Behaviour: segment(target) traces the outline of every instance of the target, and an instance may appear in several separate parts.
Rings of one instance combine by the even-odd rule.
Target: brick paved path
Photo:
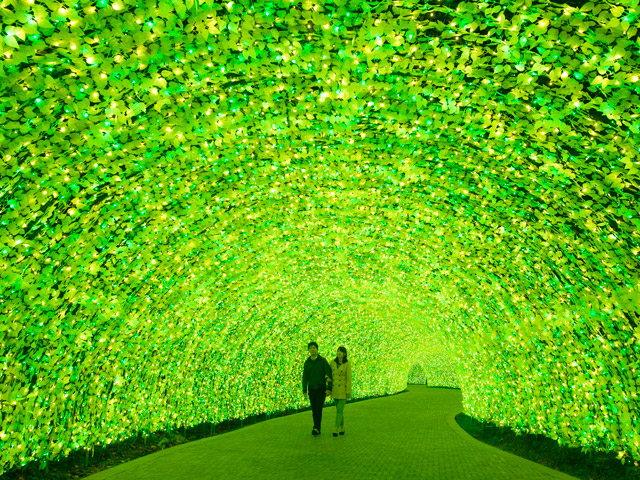
[[[335,408],[332,404],[324,408],[322,436],[311,437],[312,420],[310,411],[276,418],[227,433],[177,446],[137,459],[91,476],[86,480],[191,480],[257,478],[264,479],[315,479],[330,478],[347,479],[520,480],[577,479],[486,445],[472,438],[456,424],[454,416],[461,411],[461,391],[410,385],[408,393],[348,404],[345,408],[345,436],[332,437]]]

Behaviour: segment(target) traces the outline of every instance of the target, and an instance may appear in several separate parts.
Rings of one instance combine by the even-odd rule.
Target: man
[[[322,411],[326,396],[331,394],[332,371],[330,366],[326,359],[318,354],[318,344],[312,341],[308,345],[309,356],[304,363],[302,382],[304,395],[308,393],[311,404],[314,426],[312,432],[314,436],[320,435],[321,431]],[[329,387],[325,384],[328,379]]]

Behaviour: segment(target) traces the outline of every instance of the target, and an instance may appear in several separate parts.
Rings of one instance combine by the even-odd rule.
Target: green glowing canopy
[[[354,396],[402,390],[410,370],[425,372],[430,385],[459,385],[469,414],[587,448],[617,451],[621,458],[640,459],[640,428],[637,423],[640,340],[639,86],[638,0],[563,4],[526,0],[479,3],[447,1],[249,1],[231,2],[103,0],[77,1],[0,0],[0,273],[0,471],[147,432],[305,405],[299,379],[308,341],[317,340],[325,357],[344,344],[354,364]]]

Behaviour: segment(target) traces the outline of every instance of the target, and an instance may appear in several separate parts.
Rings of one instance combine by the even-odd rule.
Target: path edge
[[[536,462],[519,456],[492,446],[485,443],[475,438],[466,432],[463,428],[459,426],[455,419],[455,417],[464,411],[460,411],[446,415],[446,422],[455,433],[466,442],[471,443],[476,447],[491,451],[495,455],[499,455],[509,457],[515,462],[525,464],[530,468],[535,468],[542,474],[548,475],[553,474],[559,480],[579,480],[578,478],[558,470],[540,464]]]

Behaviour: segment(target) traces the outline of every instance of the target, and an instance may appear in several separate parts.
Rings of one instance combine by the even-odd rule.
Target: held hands
[[[325,379],[328,383],[331,383],[332,381],[332,379],[327,375],[326,374]],[[331,390],[329,390],[327,389],[325,393],[326,396],[331,396]]]

